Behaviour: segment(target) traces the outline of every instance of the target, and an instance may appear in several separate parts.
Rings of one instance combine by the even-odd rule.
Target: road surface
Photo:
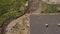
[[[30,34],[60,34],[60,27],[58,25],[60,22],[60,15],[30,15],[30,25],[31,31],[30,29]],[[45,24],[48,24],[48,26],[47,28]]]

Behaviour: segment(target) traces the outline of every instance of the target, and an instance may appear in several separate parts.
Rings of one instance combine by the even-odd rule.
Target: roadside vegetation
[[[49,4],[45,3],[43,4],[42,5],[42,12],[40,13],[60,13],[60,12],[57,8],[59,7],[59,9],[60,9],[60,5],[60,4]]]
[[[23,14],[27,8],[27,6],[25,4],[28,2],[25,0],[0,0],[0,26],[4,23],[6,23],[4,22],[10,19],[15,19]]]

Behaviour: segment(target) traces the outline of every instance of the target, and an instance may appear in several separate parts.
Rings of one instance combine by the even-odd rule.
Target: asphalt
[[[30,15],[30,25],[31,31],[30,29],[30,34],[60,34],[60,27],[58,25],[60,22],[60,15]],[[47,28],[45,24],[48,24],[48,26]]]

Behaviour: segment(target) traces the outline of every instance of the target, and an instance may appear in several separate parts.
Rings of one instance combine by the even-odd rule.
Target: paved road
[[[31,29],[30,34],[60,34],[60,27],[58,25],[60,22],[60,15],[30,15],[30,23],[31,27],[30,25]],[[47,28],[45,24],[48,24],[48,26]]]

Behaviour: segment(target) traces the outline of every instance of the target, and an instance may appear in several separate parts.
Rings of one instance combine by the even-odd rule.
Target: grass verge
[[[42,3],[42,8],[43,8],[41,13],[60,13],[57,9],[59,6],[60,8],[60,4],[48,4],[44,3],[43,5]]]

